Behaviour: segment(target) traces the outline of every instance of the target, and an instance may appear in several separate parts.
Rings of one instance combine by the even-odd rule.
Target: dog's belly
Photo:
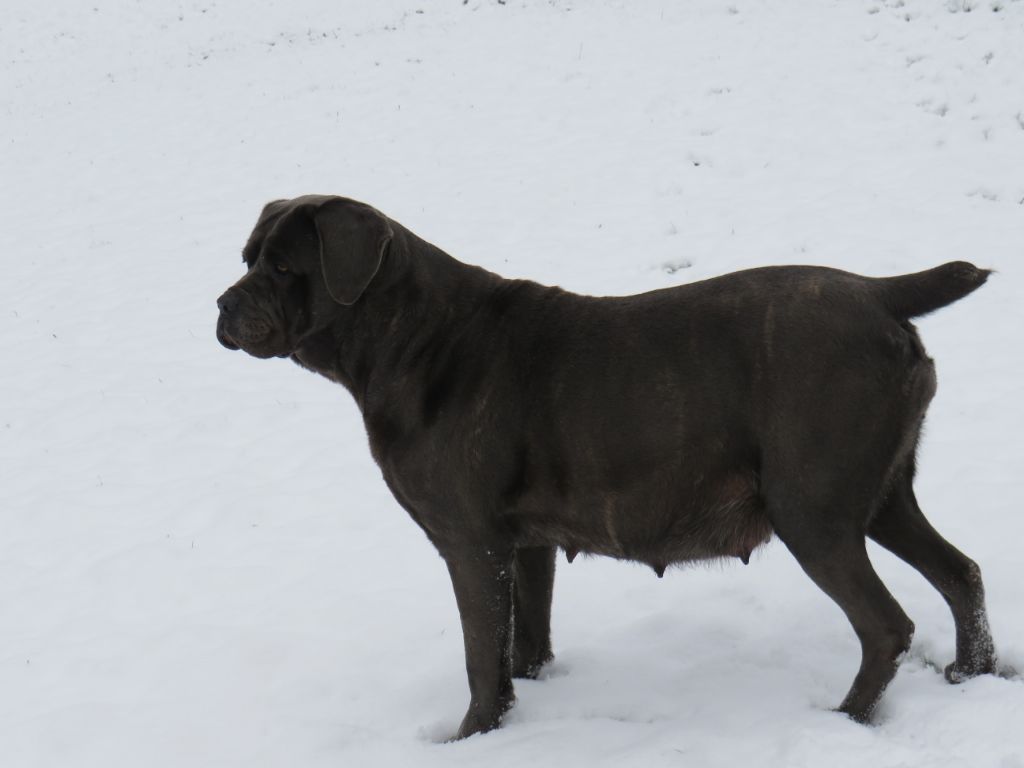
[[[727,472],[696,482],[667,470],[651,474],[626,489],[573,493],[558,505],[551,504],[548,494],[528,495],[510,516],[519,546],[559,546],[572,558],[578,553],[596,554],[646,563],[660,573],[671,564],[735,556],[746,562],[752,551],[769,540],[773,531],[757,491],[756,479],[752,472]]]

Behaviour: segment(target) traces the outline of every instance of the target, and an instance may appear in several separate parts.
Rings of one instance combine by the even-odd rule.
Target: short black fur
[[[442,554],[450,571],[462,620],[471,703],[457,736],[494,729],[513,700],[512,676],[533,676],[551,658],[550,611],[556,549],[646,562],[659,577],[673,564],[727,557],[748,561],[753,550],[777,534],[812,579],[843,608],[862,643],[862,665],[839,710],[867,721],[911,639],[913,625],[874,572],[865,552],[867,534],[922,572],[950,603],[957,630],[957,656],[946,672],[952,682],[995,669],[979,568],[932,529],[916,504],[912,486],[916,447],[928,403],[936,390],[934,369],[910,319],[962,298],[985,282],[988,272],[961,261],[902,277],[870,278],[819,266],[767,267],[633,296],[591,298],[526,281],[511,281],[457,261],[368,206],[336,196],[309,196],[267,205],[244,251],[248,273],[219,299],[218,337],[225,346],[261,357],[286,357],[349,388],[363,413],[372,452],[392,492]],[[273,275],[275,257],[287,256],[288,280]]]

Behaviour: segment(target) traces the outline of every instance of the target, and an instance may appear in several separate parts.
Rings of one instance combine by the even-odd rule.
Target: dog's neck
[[[494,288],[505,281],[481,268],[464,264],[392,221],[394,236],[378,272],[356,304],[342,309],[332,325],[305,338],[292,357],[299,364],[345,386],[353,395],[364,414],[374,393],[389,389],[394,377],[411,375],[418,363],[429,365],[429,350],[437,337],[444,337],[467,322]]]

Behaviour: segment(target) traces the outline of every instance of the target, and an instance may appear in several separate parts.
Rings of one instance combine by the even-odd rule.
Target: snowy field
[[[501,730],[448,745],[468,702],[458,617],[445,565],[387,491],[370,457],[359,415],[347,393],[283,360],[261,361],[222,349],[215,340],[216,297],[243,272],[239,253],[264,201],[314,191],[366,200],[456,257],[499,272],[592,293],[629,293],[771,263],[816,263],[876,275],[910,272],[962,258],[999,271],[979,293],[918,323],[940,376],[922,452],[917,495],[937,528],[982,565],[1000,660],[1024,670],[1024,81],[1024,0],[635,1],[577,0],[302,2],[5,0],[0,8],[0,218],[0,764],[7,768],[306,766],[921,766],[1024,767],[1024,681],[987,677],[949,687],[935,668],[953,660],[953,625],[945,604],[917,573],[876,547],[875,566],[918,627],[913,648],[884,699],[874,728],[832,714],[859,665],[859,646],[844,617],[775,541],[750,562],[672,571],[659,581],[648,568],[599,559],[559,560],[554,609],[555,660],[540,681],[517,682],[518,702]]]

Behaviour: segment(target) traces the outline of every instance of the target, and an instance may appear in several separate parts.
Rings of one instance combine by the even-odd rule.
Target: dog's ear
[[[335,301],[343,305],[353,305],[365,290],[380,267],[383,257],[394,234],[387,218],[370,206],[343,198],[331,198],[317,205],[313,216],[319,239],[321,265],[328,292]]]
[[[257,225],[265,223],[268,219],[278,217],[286,211],[291,202],[289,199],[276,199],[266,204],[262,210]]]
[[[248,268],[252,268],[256,262],[259,256],[263,241],[272,227],[273,220],[280,218],[286,210],[290,200],[279,199],[269,202],[264,206],[256,223],[243,249],[243,260]]]

